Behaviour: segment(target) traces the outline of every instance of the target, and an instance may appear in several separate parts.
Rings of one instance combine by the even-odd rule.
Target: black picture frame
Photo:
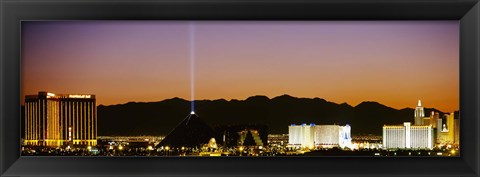
[[[7,176],[118,176],[122,175],[143,176],[296,176],[452,176],[479,176],[479,119],[480,107],[479,103],[480,33],[480,5],[478,0],[137,0],[0,0],[1,25],[0,96],[0,176]],[[226,158],[180,157],[164,157],[160,158],[136,157],[20,157],[20,41],[20,23],[24,20],[460,20],[460,108],[461,124],[460,134],[461,144],[460,157],[449,158],[427,157],[266,157],[230,157]]]

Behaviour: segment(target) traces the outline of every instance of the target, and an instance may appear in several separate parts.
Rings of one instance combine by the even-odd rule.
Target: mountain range
[[[335,124],[344,125],[348,123],[351,127],[352,135],[365,134],[381,135],[383,125],[393,125],[405,122],[414,122],[414,108],[395,109],[376,102],[366,101],[354,106],[345,103],[339,104],[319,98],[299,98],[286,95],[270,98],[263,96],[253,96],[243,100],[227,100],[223,99],[211,100],[195,100],[195,113],[204,121],[212,127],[226,125],[249,124],[256,124],[267,125],[270,133],[288,133],[288,126],[292,124],[310,123],[321,124]],[[190,101],[179,98],[174,98],[156,102],[131,102],[123,104],[105,106],[100,104],[97,109],[98,121],[98,135],[166,135],[190,113]],[[427,117],[432,110],[444,114],[435,108],[424,108]]]

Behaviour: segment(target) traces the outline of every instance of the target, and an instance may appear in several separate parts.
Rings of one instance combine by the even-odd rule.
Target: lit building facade
[[[421,105],[421,101],[419,100],[418,104],[415,110],[414,116],[415,126],[431,126],[434,130],[434,140],[435,144],[445,145],[446,144],[452,144],[459,145],[459,120],[457,116],[457,119],[454,113],[450,113],[444,114],[441,118],[439,112],[432,111],[429,117],[424,117],[424,109]]]
[[[454,128],[455,128],[454,133],[454,144],[458,145],[460,142],[460,135],[459,137],[460,130],[459,132],[460,128],[460,123],[459,119],[455,119],[454,124],[455,125]]]
[[[277,145],[283,146],[288,144],[289,136],[288,134],[269,134],[268,137],[268,145],[273,146],[279,146]]]
[[[383,147],[387,149],[432,149],[434,146],[442,137],[446,140],[451,140],[453,143],[454,137],[452,132],[451,136],[447,135],[449,130],[441,127],[447,127],[442,121],[439,117],[439,113],[431,111],[430,117],[425,117],[425,113],[420,100],[419,100],[416,108],[414,112],[414,126],[410,122],[406,122],[402,125],[383,125]],[[447,126],[454,127],[453,122],[453,113],[451,119],[446,118],[452,122],[452,124]]]
[[[383,126],[383,147],[387,149],[432,149],[434,144],[433,132],[433,128],[429,125],[425,126],[421,125],[414,125],[412,126],[410,122],[405,122],[403,125]]]
[[[451,114],[445,114],[443,119],[439,119],[438,122],[436,142],[439,144],[458,144],[459,142],[459,131],[455,129],[459,127],[459,123],[458,118],[456,122],[454,118],[454,113],[449,113]],[[458,125],[455,124],[458,123]]]
[[[351,146],[351,129],[348,124],[344,126],[336,125],[322,125],[308,124],[297,125],[293,124],[289,126],[289,139],[288,144],[291,146],[298,146],[306,148],[320,147],[325,148],[335,147],[339,147],[343,148]]]
[[[425,113],[424,109],[421,104],[421,100],[418,100],[418,103],[416,109],[415,107],[414,116],[414,125],[422,125],[428,121],[424,120],[428,117],[425,117]]]
[[[344,126],[334,125],[319,125],[315,126],[315,131],[314,142],[315,146],[328,147],[340,146],[341,147],[347,147],[351,146],[351,129],[349,125],[348,124]]]
[[[57,94],[45,92],[39,92],[39,95],[27,95],[25,98],[25,125],[24,129],[25,135],[25,145],[44,146],[55,146],[53,147],[72,145],[84,145],[95,146],[97,143],[97,113],[95,95],[61,94]]]
[[[406,138],[405,127],[400,125],[393,125],[391,126],[383,126],[383,138],[382,136],[383,146],[385,148],[405,148],[406,146]]]
[[[314,138],[315,132],[313,131],[315,126],[315,124],[311,124],[307,125],[308,124],[297,125],[293,124],[289,126],[289,139],[288,143],[293,146],[308,147],[313,148],[314,146]]]

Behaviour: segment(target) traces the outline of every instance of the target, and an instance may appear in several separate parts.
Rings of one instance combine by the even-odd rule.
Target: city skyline
[[[242,124],[232,123],[209,124],[206,120],[201,118],[193,111],[178,124],[167,134],[159,136],[144,136],[120,135],[97,136],[97,110],[94,106],[96,95],[60,94],[39,91],[38,95],[29,95],[25,97],[24,138],[22,142],[22,155],[47,156],[173,156],[324,156],[355,156],[412,156],[459,156],[459,117],[453,113],[443,115],[432,111],[430,116],[425,116],[424,112],[431,112],[423,108],[420,99],[415,110],[406,110],[406,114],[402,114],[403,126],[396,125],[386,125],[387,120],[380,121],[373,129],[379,128],[383,124],[383,139],[372,134],[360,134],[356,137],[352,136],[351,127],[359,128],[363,127],[357,120],[368,124],[368,120],[357,116],[363,112],[372,113],[381,113],[382,117],[399,118],[396,116],[383,113],[392,111],[381,111],[386,108],[370,103],[357,111],[348,110],[344,109],[336,114],[355,113],[347,118],[353,118],[351,123],[322,123],[318,125],[314,123],[290,124],[288,128],[288,134],[271,133],[272,124],[284,120],[291,122],[296,119],[276,119],[272,122],[259,124],[252,120]],[[116,117],[114,121],[106,120],[109,128],[115,121],[126,122],[130,128],[141,127],[144,133],[148,126],[134,126],[135,122],[141,122],[141,116],[127,115],[128,118],[138,118],[134,122],[122,121],[122,116]],[[309,107],[287,96],[276,99],[281,102]],[[250,104],[257,101],[264,102],[265,98],[258,97],[250,99]],[[106,128],[104,119],[110,117],[100,113],[103,124],[99,130]],[[128,108],[121,106],[122,114],[128,114]],[[158,130],[159,125],[167,123],[165,118],[161,124],[152,122]],[[116,128],[124,131],[129,128],[121,128],[121,124],[115,124]],[[410,111],[414,112],[413,125]],[[298,116],[305,111],[296,110]],[[174,124],[163,128],[171,129]],[[244,104],[244,108],[253,108]],[[258,111],[256,115],[265,115]],[[287,124],[281,123],[284,129]],[[315,99],[321,103],[326,101]],[[98,108],[101,112],[104,106]],[[338,110],[329,106],[331,110]],[[165,116],[173,118],[179,116]]]
[[[243,99],[256,95],[264,95],[270,98],[285,94],[301,97],[322,98],[334,102],[356,105],[364,101],[375,101],[397,109],[411,107],[413,100],[424,100],[437,109],[447,112],[459,110],[459,60],[458,21],[426,22],[405,22],[195,22],[195,100],[210,99]],[[157,101],[177,97],[190,100],[190,57],[189,22],[154,22],[93,21],[89,22],[22,22],[22,96],[36,93],[43,90],[59,93],[93,93],[99,96],[96,104],[111,105],[133,101],[144,102]]]

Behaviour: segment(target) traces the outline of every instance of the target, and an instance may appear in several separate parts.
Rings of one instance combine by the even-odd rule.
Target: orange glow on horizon
[[[234,99],[243,100],[251,96],[262,95],[271,98],[286,94],[296,97],[313,98],[317,97],[336,103],[347,103],[353,107],[364,101],[375,101],[395,109],[414,108],[418,100],[422,100],[423,106],[450,113],[459,109],[459,21],[420,21],[321,22],[195,22],[195,100]],[[88,22],[30,22],[22,24],[22,104],[25,95],[36,94],[40,91],[47,91],[58,94],[83,93],[96,95],[97,105],[123,104],[129,102],[152,102],[177,97],[190,100],[189,22]]]

